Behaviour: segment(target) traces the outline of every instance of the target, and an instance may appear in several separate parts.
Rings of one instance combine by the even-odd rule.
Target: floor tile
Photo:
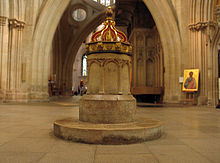
[[[185,145],[151,145],[153,146],[149,146],[149,147],[151,151],[159,161],[161,163],[211,163],[211,160],[196,152],[189,147]]]
[[[10,141],[0,146],[0,152],[49,152],[54,144],[55,142],[54,143],[53,139],[46,139],[28,138],[17,138]]]
[[[144,144],[134,144],[130,145],[99,145],[98,144],[96,153],[99,154],[129,154],[127,155],[132,154],[143,154],[150,153],[150,152],[146,145]]]
[[[154,155],[148,154],[98,154],[100,155],[96,155],[95,159],[95,163],[158,163],[158,161],[152,156]]]
[[[23,153],[19,152],[7,152],[1,153],[0,151],[0,163],[26,163],[37,162],[46,154],[44,153],[33,153],[27,152]]]
[[[70,151],[63,150],[65,151],[61,152],[58,152],[48,153],[43,157],[40,159],[39,163],[93,163],[94,161],[94,153],[86,153],[78,151],[77,153]]]
[[[184,143],[179,139],[168,132],[165,131],[162,136],[158,139],[145,142],[143,142],[147,145],[183,145]]]

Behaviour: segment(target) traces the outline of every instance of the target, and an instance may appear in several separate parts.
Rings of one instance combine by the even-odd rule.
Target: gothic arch
[[[171,7],[167,1],[160,1],[143,0],[146,5],[150,11],[153,17],[158,28],[164,52],[165,78],[165,96],[164,100],[168,102],[176,101],[180,99],[180,93],[175,90],[180,90],[180,86],[178,83],[178,79],[181,74],[181,66],[180,62],[181,58],[181,38],[179,30],[178,23],[176,19],[176,15],[171,11],[173,11]],[[32,73],[31,82],[33,91],[38,89],[46,91],[47,87],[48,73],[48,58],[50,51],[50,45],[52,41],[56,28],[63,13],[71,0],[64,1],[54,0],[48,0],[39,16],[37,24],[35,30],[33,40],[34,41],[33,48],[32,65],[31,69]],[[72,65],[71,61],[73,60],[68,58],[65,62],[66,68],[65,70],[68,71],[68,65]],[[40,66],[44,66],[44,72],[41,71]],[[63,75],[67,75],[66,71]],[[70,54],[69,58],[73,57]],[[161,5],[163,7],[161,10]],[[47,11],[50,10],[50,12]],[[169,17],[166,16],[169,15]]]
[[[148,0],[143,0],[143,1],[151,13],[156,24],[160,37],[164,53],[164,61],[165,71],[164,78],[165,88],[164,101],[167,102],[177,102],[181,99],[180,95],[181,93],[177,91],[177,90],[181,91],[180,86],[178,82],[179,77],[181,74],[182,67],[181,66],[181,57],[182,41],[176,16],[172,8],[168,2],[169,1],[165,1],[155,0],[156,1]]]
[[[104,11],[97,16],[93,16],[90,20],[88,20],[85,26],[79,31],[80,35],[78,35],[78,38],[74,39],[70,44],[67,51],[67,56],[64,62],[64,66],[66,66],[62,69],[64,70],[62,76],[62,78],[66,78],[67,76],[69,77],[65,80],[70,81],[71,81],[71,76],[67,74],[72,74],[72,69],[75,57],[77,57],[76,56],[72,54],[77,53],[78,49],[81,45],[82,43],[85,39],[97,26],[103,22],[104,18]],[[76,48],[73,52],[73,47],[78,47]],[[69,82],[69,84],[73,84],[70,82]]]
[[[32,74],[30,78],[31,88],[31,96],[36,94],[36,92],[43,92],[41,98],[46,99],[44,98],[48,95],[47,91],[48,75],[48,68],[49,58],[53,37],[55,33],[56,29],[61,18],[68,5],[73,2],[77,0],[67,0],[63,1],[57,0],[48,0],[44,5],[42,9],[41,13],[39,13],[37,22],[35,27],[33,39],[33,50],[31,68]],[[78,42],[73,42],[70,46],[71,49],[74,45],[76,47],[76,51],[79,48],[83,40],[97,25],[101,23],[100,18],[104,18],[103,17],[104,12],[101,12],[94,17],[89,21],[87,23],[83,29],[90,28],[85,32],[81,31],[82,34]],[[63,76],[66,80],[70,79],[64,75],[71,74],[70,69],[73,65],[73,61],[75,56],[72,56],[70,52],[69,52],[64,64],[65,68],[64,69]],[[88,23],[93,23],[92,26],[88,27]],[[85,0],[85,2],[89,2],[91,0]],[[41,70],[43,66],[43,71]]]
[[[211,63],[213,72],[211,75],[215,79],[219,78],[218,77],[218,57],[217,53],[218,55],[218,50],[220,50],[219,48],[220,40],[220,30],[218,26],[218,29],[215,34],[215,36],[213,40],[212,51],[211,56],[213,56],[213,62]],[[217,80],[212,80],[211,88],[209,88],[215,90],[209,94],[209,98],[213,98],[213,103],[214,105],[218,104],[219,93],[218,92],[218,85]]]
[[[33,49],[30,70],[31,71],[30,82],[31,91],[30,98],[32,99],[36,99],[35,93],[44,92],[43,96],[42,93],[40,98],[47,98],[47,86],[48,78],[47,80],[48,72],[48,66],[50,49],[52,42],[53,36],[54,34],[60,19],[62,15],[70,1],[48,0],[44,6],[44,7],[41,12],[38,16],[38,20],[35,26],[35,28],[33,38]],[[42,67],[43,67],[44,72],[41,71]]]
[[[208,97],[213,99],[212,101],[212,105],[214,105],[218,104],[219,94],[218,89],[218,85],[217,80],[212,80],[218,78],[218,53],[220,42],[220,23],[218,18],[220,14],[219,10],[220,4],[220,0],[215,0],[214,6],[212,6],[213,8],[212,13],[213,15],[216,14],[216,16],[214,16],[214,20],[215,18],[217,23],[215,32],[213,36],[211,48],[211,53],[210,58],[212,58],[212,62],[210,64],[209,62],[209,67],[212,67],[213,72],[208,76],[212,76],[211,77],[209,80],[212,82],[209,89],[213,89],[215,91],[210,92],[208,96]],[[217,12],[214,12],[215,11]]]

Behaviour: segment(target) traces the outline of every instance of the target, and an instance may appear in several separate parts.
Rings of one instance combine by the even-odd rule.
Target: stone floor
[[[21,104],[17,105],[9,104],[0,104],[0,163],[27,163],[31,162],[48,163],[115,163],[140,163],[144,162],[151,163],[220,163],[220,109],[204,107],[138,107],[137,117],[153,118],[161,120],[164,124],[164,134],[160,139],[139,144],[125,145],[90,145],[64,141],[53,136],[52,129],[54,120],[70,117],[78,117],[78,105],[74,103],[69,103],[66,101],[61,101],[57,102],[32,104]]]

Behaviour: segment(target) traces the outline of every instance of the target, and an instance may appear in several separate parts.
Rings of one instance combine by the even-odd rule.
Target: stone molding
[[[90,43],[86,45],[87,50],[87,54],[100,53],[106,52],[119,53],[130,55],[132,54],[132,46],[130,44],[121,42],[92,42],[94,43]]]
[[[188,26],[191,31],[198,31],[205,30],[208,28],[206,27],[211,27],[215,28],[216,26],[216,22],[212,21],[208,21],[206,22],[198,22],[193,24],[189,24]]]
[[[0,17],[0,26],[5,26],[6,24],[7,17],[1,16]]]
[[[12,28],[17,28],[21,30],[24,29],[25,22],[20,21],[16,19],[9,19],[9,27]]]
[[[216,6],[215,13],[218,25],[219,27],[220,25],[220,6],[218,6],[220,5]]]

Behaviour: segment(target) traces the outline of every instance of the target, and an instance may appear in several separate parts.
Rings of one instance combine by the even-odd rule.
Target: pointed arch
[[[143,0],[143,1],[151,13],[154,20],[156,24],[160,37],[164,53],[164,62],[165,70],[164,79],[165,87],[164,102],[177,102],[182,99],[181,98],[181,88],[178,82],[179,77],[181,74],[182,67],[181,66],[181,58],[182,44],[182,40],[176,15],[171,5],[166,1],[154,0],[155,1],[149,0]]]
[[[30,83],[31,91],[30,98],[36,99],[36,94],[41,94],[39,98],[44,99],[48,98],[48,90],[47,92],[48,84],[48,70],[49,58],[52,42],[56,29],[63,14],[67,8],[69,4],[78,3],[82,3],[82,0],[67,0],[63,1],[57,0],[48,0],[42,7],[41,11],[37,17],[35,28],[33,36],[33,47],[31,63],[30,68]],[[77,32],[78,34],[74,40],[69,47],[67,55],[63,64],[62,72],[63,82],[67,82],[67,86],[73,83],[71,78],[73,63],[76,56],[72,54],[77,53],[80,46],[85,39],[88,34],[102,21],[104,12],[100,12],[93,17],[82,26],[82,30]],[[91,1],[85,1],[85,3],[96,3]],[[90,26],[90,30],[86,30]],[[73,45],[74,47],[74,52],[73,49]]]

